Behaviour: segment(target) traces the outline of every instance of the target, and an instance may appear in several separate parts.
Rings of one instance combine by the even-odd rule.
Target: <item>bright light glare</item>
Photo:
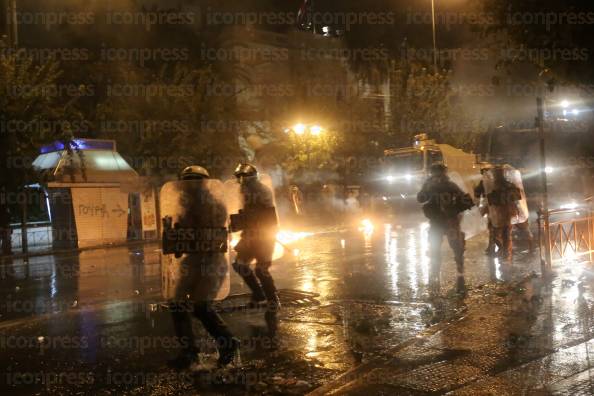
[[[412,180],[413,176],[410,174],[406,174],[405,177],[406,180],[408,181]]]
[[[386,180],[390,183],[392,183],[394,180],[395,179],[394,176],[390,175],[388,175],[387,177],[386,175]]]
[[[299,123],[295,125],[294,125],[293,129],[296,134],[301,135],[305,133],[306,127],[304,124]]]
[[[572,111],[573,115],[577,115],[579,114],[579,110],[577,109],[573,109]]]
[[[365,236],[368,237],[372,235],[374,231],[374,226],[371,220],[367,219],[363,219],[361,222],[361,226],[359,228],[360,232],[361,230]]]
[[[313,125],[312,127],[311,125],[310,131],[313,136],[319,136],[323,130],[323,128],[317,125]]]
[[[561,106],[564,108],[570,107],[569,106],[570,104],[568,100],[564,100],[561,102]]]
[[[309,232],[295,232],[284,230],[282,230],[277,233],[276,237],[277,241],[275,245],[273,256],[273,260],[279,259],[285,254],[286,246],[313,235],[313,233]],[[240,233],[234,233],[230,242],[231,248],[234,248],[238,243],[240,239]],[[293,255],[298,256],[300,252],[299,249],[293,249]]]
[[[235,247],[238,243],[240,239],[239,237],[239,233],[234,233],[233,235],[232,233],[232,238],[230,242],[230,246],[231,248],[235,248]]]
[[[273,260],[281,258],[284,254],[287,246],[298,241],[313,235],[313,233],[307,232],[295,232],[284,230],[282,230],[277,233],[276,237],[277,241],[274,252]],[[298,257],[300,254],[300,249],[294,248],[292,252],[295,257]]]
[[[553,173],[554,169],[553,167],[548,166],[546,167],[545,168],[545,173],[549,174]]]
[[[575,202],[571,202],[564,204],[559,207],[562,209],[568,209],[572,210],[577,208],[578,206],[579,205]]]
[[[314,234],[310,232],[295,232],[283,230],[282,230],[277,233],[276,238],[278,241],[284,244],[290,244],[310,236]]]

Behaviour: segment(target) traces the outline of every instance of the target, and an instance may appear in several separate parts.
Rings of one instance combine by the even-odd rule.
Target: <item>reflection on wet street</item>
[[[537,260],[526,252],[518,252],[511,267],[484,256],[485,236],[480,235],[468,241],[464,285],[456,279],[456,269],[451,252],[444,242],[442,268],[432,270],[428,257],[427,223],[405,226],[375,224],[374,229],[329,231],[312,230],[312,234],[287,246],[284,256],[275,262],[271,271],[280,289],[300,290],[318,294],[315,300],[288,301],[276,320],[264,320],[263,312],[240,310],[224,314],[232,330],[241,338],[244,369],[221,383],[214,378],[200,378],[167,370],[165,360],[177,352],[169,315],[159,303],[161,283],[160,253],[156,244],[85,251],[71,254],[17,259],[2,264],[0,275],[0,335],[2,339],[2,362],[8,362],[3,384],[16,394],[29,394],[34,391],[116,393],[121,392],[161,394],[190,392],[197,387],[207,394],[220,392],[223,385],[226,394],[259,393],[282,393],[289,389],[297,395],[309,391],[357,365],[382,356],[435,324],[473,315],[468,307],[473,303],[488,305],[481,328],[468,330],[475,338],[442,332],[440,342],[453,350],[477,354],[489,349],[490,363],[484,367],[510,367],[534,360],[573,342],[580,343],[592,330],[591,270],[581,265],[567,266],[553,284],[543,285],[541,278],[530,275],[540,269]],[[49,370],[69,372],[75,377],[74,383],[61,377],[50,381],[23,380],[24,372],[35,378]],[[231,294],[246,293],[247,289],[233,272]],[[203,352],[214,352],[212,342],[204,341]]]

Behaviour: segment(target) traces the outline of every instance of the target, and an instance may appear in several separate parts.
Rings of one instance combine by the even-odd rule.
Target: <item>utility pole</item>
[[[544,119],[543,98],[538,96],[537,101],[537,124],[539,132],[540,144],[540,163],[541,167],[540,171],[541,181],[541,212],[543,223],[545,255],[544,260],[544,270],[548,273],[550,273],[552,269],[552,260],[550,240],[550,225],[548,199],[548,194],[546,168],[546,138],[544,128]],[[542,258],[542,244],[541,246],[541,260]]]
[[[314,4],[314,0],[311,0],[311,12],[312,28],[312,32],[314,36],[316,34],[315,17]]]
[[[432,18],[432,23],[433,45],[433,53],[434,73],[436,74],[438,73],[437,60],[437,53],[436,36],[436,32],[435,11],[435,0],[431,0]]]
[[[17,11],[16,0],[5,0],[6,17],[8,45],[13,48],[16,48],[18,45],[18,32],[17,15]]]

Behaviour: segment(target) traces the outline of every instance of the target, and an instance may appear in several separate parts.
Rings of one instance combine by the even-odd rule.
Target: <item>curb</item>
[[[47,250],[43,251],[26,253],[27,254],[20,253],[9,255],[0,255],[0,262],[3,262],[4,260],[17,259],[46,256],[67,254],[72,253],[78,253],[86,251],[105,249],[128,246],[134,247],[135,246],[141,246],[154,243],[159,243],[159,240],[153,240],[130,241],[119,243],[93,246],[81,248],[67,249]]]

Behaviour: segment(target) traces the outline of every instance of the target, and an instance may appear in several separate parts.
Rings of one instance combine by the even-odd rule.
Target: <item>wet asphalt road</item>
[[[279,287],[318,293],[317,303],[286,305],[280,314],[277,331],[264,321],[262,312],[244,311],[224,314],[225,320],[241,339],[244,368],[227,374],[227,378],[196,376],[186,372],[177,373],[166,368],[165,361],[178,351],[168,312],[160,310],[160,253],[156,244],[95,250],[54,256],[33,257],[26,262],[20,259],[3,263],[0,278],[0,350],[2,365],[0,385],[12,394],[56,393],[61,394],[236,394],[269,392],[302,394],[375,355],[412,337],[430,325],[464,310],[464,301],[457,292],[454,264],[444,242],[445,260],[440,271],[441,283],[429,282],[431,271],[427,255],[427,226],[424,222],[405,226],[376,225],[373,235],[365,235],[360,231],[312,230],[313,235],[291,245],[283,257],[275,262],[272,271]],[[505,277],[498,264],[487,261],[483,253],[485,235],[480,235],[467,242],[466,286],[472,287]],[[233,273],[230,293],[246,293],[246,289]],[[514,266],[513,271],[526,274],[534,268],[522,264]],[[205,337],[204,352],[213,352],[212,346]]]

